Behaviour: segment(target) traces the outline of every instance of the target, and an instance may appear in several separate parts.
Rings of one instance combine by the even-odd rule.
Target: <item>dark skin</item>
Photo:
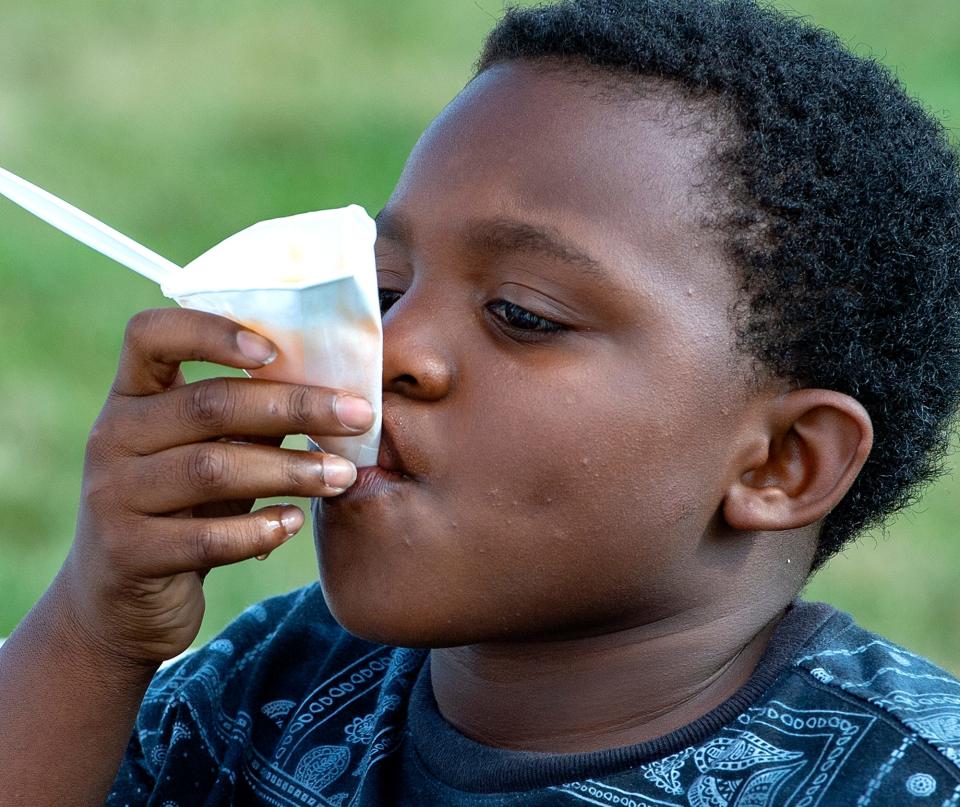
[[[269,554],[303,527],[303,512],[294,506],[272,506],[248,513],[255,498],[280,495],[337,496],[354,480],[357,471],[345,459],[278,448],[287,434],[354,435],[368,430],[373,420],[369,403],[338,390],[240,378],[220,379],[185,384],[180,363],[200,359],[256,372],[275,350],[266,340],[223,318],[194,311],[169,309],[140,313],[129,322],[116,378],[88,441],[76,535],[68,557],[48,590],[0,650],[0,710],[5,716],[0,739],[0,768],[5,805],[88,805],[102,803],[115,776],[144,691],[160,663],[186,649],[197,636],[204,610],[203,579],[211,568]]]
[[[482,73],[435,121],[416,147],[379,221],[378,268],[385,303],[384,423],[418,481],[396,494],[353,502],[331,497],[319,509],[318,548],[323,588],[334,615],[354,634],[393,644],[431,646],[432,685],[441,711],[462,733],[491,745],[541,751],[587,751],[642,741],[682,726],[723,701],[747,680],[783,610],[805,582],[819,522],[848,490],[871,449],[871,419],[856,400],[829,390],[797,390],[780,381],[754,387],[735,351],[727,311],[736,289],[721,248],[703,228],[692,189],[699,181],[708,137],[669,125],[678,104],[667,89],[618,103],[556,70],[511,63]],[[502,300],[566,327],[553,333]]]
[[[707,142],[661,122],[678,99],[656,95],[613,104],[562,73],[516,64],[488,70],[457,98],[419,142],[382,216],[377,262],[385,301],[395,301],[384,319],[384,426],[414,481],[381,498],[350,499],[334,472],[336,458],[279,448],[285,434],[348,435],[370,428],[370,413],[348,425],[345,395],[334,389],[240,379],[184,383],[180,362],[200,359],[251,370],[262,367],[271,346],[228,320],[192,311],[147,312],[131,320],[115,383],[88,443],[77,533],[69,556],[53,584],[0,651],[0,770],[11,805],[101,803],[115,773],[145,689],[158,664],[190,645],[203,617],[202,577],[212,568],[272,552],[303,525],[298,508],[273,507],[247,514],[253,498],[280,495],[316,497],[321,582],[333,614],[356,635],[398,645],[430,646],[433,689],[443,715],[468,736],[502,747],[567,752],[631,744],[688,723],[726,698],[748,678],[783,610],[802,585],[813,555],[818,524],[848,490],[871,449],[871,421],[858,402],[835,391],[749,384],[725,314],[734,290],[722,251],[700,227],[694,193]]]

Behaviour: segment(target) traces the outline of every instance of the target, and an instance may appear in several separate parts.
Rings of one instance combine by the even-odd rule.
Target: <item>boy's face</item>
[[[393,644],[438,646],[603,633],[667,616],[724,587],[751,539],[720,540],[725,489],[740,475],[734,457],[738,423],[752,400],[741,374],[732,373],[732,331],[727,314],[736,286],[719,247],[699,225],[694,190],[707,140],[661,121],[664,97],[599,99],[594,85],[519,63],[489,69],[468,86],[430,127],[414,150],[381,218],[377,248],[380,289],[402,292],[384,317],[384,425],[408,471],[418,478],[378,497],[333,497],[319,506],[317,538],[322,582],[331,609],[348,631]],[[555,333],[537,317],[566,326]]]

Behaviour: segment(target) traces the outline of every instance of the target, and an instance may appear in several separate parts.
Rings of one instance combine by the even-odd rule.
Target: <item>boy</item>
[[[114,387],[89,440],[77,537],[60,575],[1,652],[2,778],[15,803],[362,805],[667,805],[960,804],[960,682],[827,606],[795,599],[808,576],[853,536],[884,519],[935,473],[960,396],[960,192],[957,161],[938,125],[878,66],[845,53],[833,37],[744,0],[578,0],[508,14],[489,37],[475,78],[422,136],[378,222],[378,268],[384,317],[384,438],[378,467],[357,472],[340,458],[278,449],[282,435],[360,433],[372,422],[363,402],[334,390],[228,378],[185,385],[178,364],[195,358],[251,369],[271,360],[272,346],[227,320],[183,310],[148,312],[132,319]],[[156,675],[157,666],[191,644],[202,618],[202,577],[212,567],[268,553],[303,526],[297,507],[273,507],[247,515],[253,498],[283,494],[314,496],[320,583],[250,608],[215,641]]]

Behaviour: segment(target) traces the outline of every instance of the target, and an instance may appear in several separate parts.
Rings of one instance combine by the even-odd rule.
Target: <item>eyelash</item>
[[[539,316],[513,303],[503,300],[495,300],[487,304],[487,308],[509,330],[527,335],[529,339],[533,334],[546,335],[557,333],[568,330],[567,326]],[[401,292],[381,288],[379,292],[380,299],[381,316],[385,315],[390,308],[402,296]],[[384,296],[391,296],[395,298],[385,305]],[[512,321],[518,319],[523,323],[534,327],[525,327]]]
[[[517,305],[504,300],[496,300],[487,305],[488,309],[512,330],[527,334],[535,334],[546,335],[556,333],[566,330],[565,326],[548,319],[539,316]],[[521,322],[535,327],[526,327],[514,324],[511,320],[510,316],[501,312],[512,312]]]
[[[385,315],[392,305],[402,296],[401,292],[385,289],[379,289],[379,297],[381,317]],[[395,299],[391,301],[388,305],[384,304],[384,295],[395,295]]]

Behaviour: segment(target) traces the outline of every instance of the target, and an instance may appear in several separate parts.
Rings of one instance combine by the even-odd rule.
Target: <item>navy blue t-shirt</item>
[[[485,807],[541,807],[547,805],[621,805],[625,807],[726,807],[914,805],[949,807],[960,805],[960,682],[926,660],[857,626],[849,616],[823,603],[795,602],[783,617],[751,679],[726,702],[689,725],[649,742],[589,753],[555,754],[504,750],[480,744],[459,733],[439,713],[429,681],[429,650],[390,647],[361,640],[344,631],[332,617],[316,584],[251,607],[206,646],[158,672],[147,693],[108,804],[183,807],[194,805],[263,804],[285,807],[367,807],[374,805]]]

